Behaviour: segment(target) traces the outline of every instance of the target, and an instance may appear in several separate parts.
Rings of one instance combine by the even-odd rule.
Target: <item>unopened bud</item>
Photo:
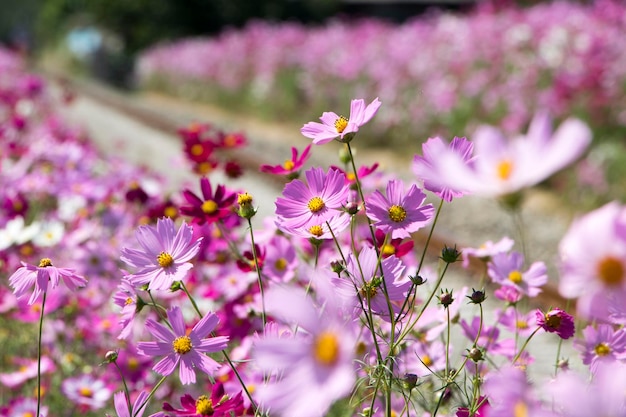
[[[484,290],[474,290],[473,288],[473,291],[471,295],[466,297],[470,299],[470,303],[477,304],[481,304],[486,298],[486,296]]]
[[[417,385],[418,378],[419,377],[415,374],[406,373],[402,379],[402,385],[404,389],[411,390]]]
[[[455,246],[451,248],[451,247],[444,246],[443,251],[442,249],[441,259],[445,262],[449,264],[452,263],[457,262],[461,254],[461,252],[456,249],[456,244]]]
[[[441,290],[441,295],[437,296],[439,300],[440,304],[444,306],[444,308],[447,308],[454,300],[453,296],[452,291],[448,292],[448,291]]]
[[[113,363],[117,361],[118,356],[118,352],[116,351],[108,351],[105,355],[105,362],[108,363]]]
[[[238,203],[239,207],[238,212],[239,216],[248,219],[252,218],[256,214],[257,210],[253,207],[252,202],[253,204],[253,197],[246,192],[238,195]]]
[[[478,348],[474,347],[470,349],[469,348],[467,356],[473,361],[478,362],[484,359],[484,356],[482,351]]]

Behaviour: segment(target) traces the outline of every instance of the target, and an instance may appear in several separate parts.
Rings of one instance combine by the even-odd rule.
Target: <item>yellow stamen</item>
[[[238,195],[238,204],[240,205],[247,204],[251,204],[253,200],[252,196],[246,192],[247,193],[239,194]]]
[[[429,355],[425,355],[421,357],[421,361],[427,366],[431,366],[433,363],[433,362]]]
[[[309,228],[309,233],[314,236],[316,237],[320,237],[322,236],[324,232],[322,226],[318,225],[316,225]]]
[[[511,161],[507,160],[503,160],[498,164],[497,169],[497,176],[502,180],[508,180],[512,173],[513,169],[513,164]]]
[[[286,268],[288,263],[286,259],[284,258],[278,258],[280,259],[276,260],[274,265],[276,269],[280,271],[284,271]]]
[[[595,353],[599,356],[604,356],[608,355],[611,351],[611,348],[605,343],[599,343],[594,349]]]
[[[295,165],[293,161],[289,160],[286,160],[283,165],[283,168],[287,170],[291,170],[293,169]]]
[[[164,210],[164,214],[166,217],[175,218],[178,213],[178,209],[177,211],[176,207],[171,206],[167,206]]]
[[[523,279],[521,272],[517,270],[516,270],[509,272],[508,278],[510,281],[516,284],[519,284]]]
[[[129,358],[127,363],[127,367],[131,370],[135,370],[138,369],[140,364],[139,363],[138,359],[134,358]]]
[[[52,266],[52,263],[50,259],[48,258],[44,258],[40,260],[39,267],[44,268],[42,267],[47,267]]]
[[[308,202],[307,206],[312,213],[316,213],[320,211],[325,208],[325,204],[322,198],[318,197],[314,197]]]
[[[528,408],[527,406],[524,402],[520,401],[521,402],[516,403],[513,409],[513,417],[528,417]]]
[[[188,336],[180,336],[175,339],[172,344],[173,346],[174,351],[179,354],[185,354],[191,351],[191,350],[193,346],[191,340]]]
[[[608,256],[600,261],[597,265],[597,271],[599,279],[607,285],[610,286],[616,286],[622,283],[624,278],[624,266],[620,260],[612,256]]]
[[[338,116],[340,117],[334,122],[334,125],[338,133],[342,133],[344,131],[348,124],[348,119],[342,116]]]
[[[202,204],[201,209],[205,214],[212,214],[216,212],[218,208],[218,204],[215,201],[211,200],[207,200]]]
[[[196,413],[202,416],[210,416],[214,414],[213,404],[211,399],[210,399],[205,395],[201,395],[196,401],[195,406],[196,404]]]
[[[81,387],[79,390],[79,394],[80,396],[89,398],[93,397],[93,392],[90,388],[86,387]]]
[[[198,156],[202,154],[204,150],[204,147],[200,144],[195,144],[191,147],[190,151],[193,156]]]
[[[237,140],[235,136],[231,134],[229,134],[224,138],[224,142],[223,142],[226,147],[235,147],[237,144]]]
[[[381,249],[382,254],[386,256],[390,256],[395,254],[396,253],[396,249],[393,245],[387,244],[385,244]]]
[[[397,205],[393,205],[389,208],[388,212],[389,218],[393,221],[398,223],[403,221],[405,220],[407,215],[406,210],[402,207]]]
[[[160,267],[165,268],[171,266],[174,262],[173,256],[166,252],[161,252],[157,257],[157,261]]]
[[[527,329],[528,327],[528,323],[526,321],[522,320],[517,320],[516,323],[516,327],[519,329]]]
[[[323,365],[329,366],[335,364],[339,358],[339,342],[337,336],[331,332],[327,331],[321,333],[315,338],[313,346],[314,346],[314,358]]]

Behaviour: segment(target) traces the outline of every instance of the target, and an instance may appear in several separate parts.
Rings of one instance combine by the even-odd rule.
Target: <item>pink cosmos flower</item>
[[[455,190],[488,197],[502,196],[520,191],[521,189],[535,185],[573,162],[584,153],[591,141],[591,132],[588,126],[578,119],[571,118],[565,121],[553,135],[551,131],[550,119],[546,113],[538,113],[532,121],[527,134],[507,141],[498,129],[491,127],[483,127],[478,129],[474,136],[476,158],[470,167],[462,156],[451,150],[439,153],[435,160],[431,161],[433,168],[430,179],[436,179],[434,186],[442,188],[450,188]]]
[[[349,188],[345,183],[345,175],[337,170],[329,169],[327,174],[320,168],[311,168],[305,172],[307,186],[301,180],[295,180],[287,184],[283,191],[283,197],[276,198],[276,206],[277,224],[282,228],[293,228],[317,226],[324,223],[332,218],[341,214],[340,210],[348,201]]]
[[[366,107],[363,99],[355,99],[351,101],[350,115],[348,119],[333,112],[324,112],[320,118],[323,123],[311,122],[306,123],[301,129],[301,133],[306,137],[313,139],[313,144],[321,145],[336,139],[342,142],[349,142],[360,127],[369,121],[377,112],[381,104],[377,97]]]
[[[541,286],[547,283],[548,279],[546,265],[542,262],[534,262],[527,271],[522,271],[524,263],[524,257],[521,253],[513,251],[509,254],[505,253],[501,253],[493,256],[487,265],[488,269],[487,274],[494,282],[504,286],[512,286],[521,293],[525,294],[530,297],[534,297],[541,292]]]
[[[304,226],[294,227],[288,224],[276,223],[280,230],[290,235],[307,239],[324,240],[328,240],[333,239],[333,235],[337,236],[348,227],[351,221],[351,216],[341,212],[339,215],[331,218],[324,223],[316,224],[309,226]]]
[[[465,192],[448,187],[438,185],[437,174],[433,169],[433,163],[441,152],[446,152],[446,149],[458,155],[466,164],[470,165],[474,159],[472,155],[474,145],[464,137],[454,137],[448,147],[440,137],[430,138],[422,145],[422,150],[423,156],[416,155],[413,160],[412,169],[414,173],[423,183],[425,189],[434,193],[447,202],[451,202],[453,198],[457,198],[463,196]]]
[[[505,326],[510,331],[521,337],[528,337],[536,328],[536,316],[533,310],[527,313],[522,313],[512,306],[497,314],[498,318],[498,322]]]
[[[41,294],[48,290],[48,284],[50,281],[50,288],[53,289],[59,285],[61,279],[71,291],[75,291],[78,287],[82,287],[86,285],[87,281],[84,277],[75,274],[74,269],[68,268],[59,268],[52,265],[52,261],[48,258],[42,258],[38,266],[31,265],[21,262],[22,266],[8,278],[10,286],[14,288],[14,292],[17,298],[23,297],[34,284],[34,290],[28,302],[29,305],[33,304]]]
[[[100,409],[104,407],[111,396],[112,392],[104,381],[89,374],[83,374],[83,375],[66,379],[62,382],[61,389],[64,395],[71,401],[84,411]]]
[[[567,298],[577,298],[577,310],[583,317],[614,320],[614,316],[624,316],[626,313],[623,301],[626,297],[626,209],[616,202],[612,202],[575,220],[559,244],[560,270],[559,293]],[[611,306],[615,307],[615,311],[610,311]]]
[[[125,339],[129,336],[132,329],[133,321],[137,312],[143,307],[143,301],[139,301],[140,297],[136,293],[135,288],[132,284],[129,278],[123,277],[118,287],[118,291],[113,296],[114,303],[122,308],[120,323],[122,330],[117,339]]]
[[[260,166],[260,171],[277,175],[284,175],[288,177],[288,179],[294,179],[298,177],[299,171],[310,157],[310,153],[311,145],[308,145],[298,158],[298,151],[296,147],[292,147],[292,158],[287,160],[281,165],[272,166],[264,164]]]
[[[36,416],[37,410],[37,399],[19,396],[12,399],[6,404],[0,405],[0,416],[7,417],[21,417]],[[48,407],[43,405],[39,407],[40,417],[48,417]]]
[[[545,331],[558,334],[562,339],[567,339],[573,336],[575,332],[574,320],[572,316],[559,308],[555,308],[544,314],[541,310],[537,309],[536,312],[537,325],[544,329]]]
[[[125,393],[121,391],[114,394],[114,406],[118,417],[142,417],[146,409],[148,393],[142,390],[135,400],[132,406],[132,409],[128,410],[128,405],[125,394]],[[106,417],[110,417],[108,413]]]
[[[346,271],[351,279],[339,278],[333,278],[332,281],[342,295],[352,300],[357,311],[370,310],[384,319],[389,320],[390,313],[387,299],[393,302],[402,303],[412,283],[407,279],[400,279],[405,267],[397,257],[393,256],[385,258],[381,261],[379,266],[378,259],[375,249],[371,247],[364,247],[357,256],[350,254],[347,261]],[[400,306],[391,304],[395,315]],[[385,296],[384,286],[388,290]],[[382,265],[382,273],[379,269]],[[355,288],[359,290],[357,294]]]
[[[139,272],[127,276],[134,285],[138,286],[148,283],[148,290],[168,290],[174,282],[182,280],[193,266],[189,261],[197,254],[202,237],[194,240],[192,227],[183,223],[177,232],[173,221],[169,218],[162,218],[157,221],[156,227],[147,225],[140,226],[135,233],[136,238],[143,250],[127,248],[122,248],[121,260],[133,267],[140,268]]]
[[[410,233],[414,232],[425,226],[435,213],[432,204],[422,205],[426,199],[426,195],[413,183],[405,195],[403,182],[400,180],[392,180],[387,183],[386,196],[377,190],[366,199],[366,205],[367,215],[373,220],[376,227],[386,233],[391,233],[393,238],[403,238],[410,237]]]
[[[37,378],[37,360],[33,359],[15,358],[14,361],[16,365],[20,365],[19,369],[12,372],[0,373],[0,383],[10,388],[14,388],[19,386],[30,379]],[[41,356],[41,373],[53,372],[56,368],[54,362],[46,356]]]
[[[228,337],[224,336],[213,337],[209,339],[205,338],[215,328],[219,321],[218,317],[213,313],[207,314],[187,333],[182,313],[179,307],[175,306],[167,311],[168,319],[173,329],[171,329],[150,319],[146,320],[146,326],[151,334],[159,340],[155,342],[139,342],[137,348],[139,354],[150,356],[167,355],[153,367],[154,371],[164,376],[169,375],[173,372],[176,366],[180,363],[179,375],[182,384],[191,384],[196,382],[195,367],[209,375],[219,368],[219,364],[205,354],[221,351],[226,348]]]
[[[285,323],[296,323],[300,331],[291,337],[268,335],[255,343],[254,355],[256,362],[261,369],[274,375],[268,384],[258,388],[258,397],[261,409],[270,410],[284,416],[319,417],[325,415],[333,402],[349,394],[356,379],[353,360],[356,339],[347,324],[341,318],[331,298],[326,300],[324,309],[315,305],[310,295],[306,295],[303,289],[274,287],[265,294],[266,309],[271,316]]]
[[[626,330],[623,328],[615,329],[613,325],[599,324],[597,328],[591,325],[582,330],[582,339],[574,341],[574,347],[581,352],[583,364],[589,365],[593,373],[599,362],[607,362],[609,363],[626,358]]]
[[[501,240],[495,243],[493,241],[489,240],[484,243],[477,248],[473,248],[467,247],[462,249],[462,257],[463,261],[462,264],[464,268],[468,267],[470,262],[469,258],[472,256],[480,259],[486,262],[493,256],[499,253],[502,253],[510,251],[514,244],[513,240],[507,237],[503,237]]]
[[[269,278],[281,282],[287,282],[293,278],[298,264],[298,258],[296,252],[296,248],[290,240],[283,236],[274,236],[270,241],[266,247],[267,253],[265,263],[264,274]]]

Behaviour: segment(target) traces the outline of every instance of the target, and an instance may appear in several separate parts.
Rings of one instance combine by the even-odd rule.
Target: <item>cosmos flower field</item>
[[[312,142],[304,148],[284,149],[291,158],[256,167],[241,166],[224,155],[246,146],[246,136],[201,123],[179,127],[180,147],[195,178],[194,186],[166,194],[164,175],[100,154],[89,141],[89,133],[68,124],[54,112],[59,105],[71,105],[71,96],[60,95],[42,79],[27,72],[18,57],[0,49],[0,177],[2,182],[0,214],[0,416],[305,416],[554,416],[623,415],[626,411],[626,329],[626,208],[616,200],[579,215],[559,243],[558,276],[549,276],[548,259],[527,259],[522,236],[504,236],[477,247],[437,246],[438,258],[428,257],[441,210],[470,195],[506,202],[509,211],[519,210],[525,191],[584,157],[597,139],[587,121],[574,114],[560,114],[557,121],[544,108],[528,115],[525,125],[483,124],[459,137],[428,135],[412,149],[412,181],[402,180],[394,172],[358,163],[359,139],[384,127],[385,98],[373,88],[342,101],[331,98],[316,117],[302,120],[301,134]],[[253,190],[234,189],[228,182],[216,183],[209,173],[221,170],[232,179],[246,171],[278,176],[285,184],[276,201],[258,201]],[[469,263],[481,265],[482,281],[452,290],[451,271],[470,276]],[[312,148],[337,146],[340,156],[326,166],[310,166]],[[549,280],[555,282],[565,304],[538,306],[536,300]],[[539,337],[549,341],[551,362],[538,361],[529,351]],[[258,206],[275,206],[274,215],[256,223]],[[564,345],[573,346],[575,355],[564,356]],[[414,240],[416,233],[426,233],[426,242]],[[495,311],[484,311],[487,300]]]

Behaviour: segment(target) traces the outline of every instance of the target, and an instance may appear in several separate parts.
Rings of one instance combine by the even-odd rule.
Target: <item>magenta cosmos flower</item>
[[[402,180],[392,180],[387,183],[386,196],[377,190],[366,199],[366,208],[368,217],[374,221],[374,225],[385,233],[392,233],[392,238],[403,238],[410,237],[410,233],[415,232],[425,225],[432,218],[434,211],[432,204],[422,206],[427,196],[413,183],[406,194]]]
[[[138,342],[137,349],[139,354],[148,356],[167,355],[153,367],[154,371],[164,376],[170,375],[180,362],[179,378],[182,384],[191,384],[196,382],[195,367],[209,375],[218,369],[220,365],[205,354],[221,351],[227,347],[228,336],[220,336],[209,338],[204,338],[210,334],[219,322],[219,318],[213,313],[206,314],[188,333],[185,324],[180,307],[174,306],[167,313],[172,330],[150,319],[146,320],[146,326],[151,334],[159,340],[155,342]]]
[[[567,339],[573,336],[575,332],[575,328],[573,316],[558,308],[555,308],[544,314],[540,309],[536,310],[537,325],[544,329],[546,332],[557,333],[560,338]]]
[[[173,221],[169,218],[158,219],[156,226],[140,226],[135,233],[137,240],[141,246],[142,250],[123,248],[121,260],[133,267],[140,269],[139,272],[127,276],[133,284],[138,286],[148,283],[148,290],[168,290],[174,282],[182,280],[193,266],[189,261],[197,254],[202,238],[194,239],[192,227],[183,223],[177,232]]]
[[[296,147],[292,147],[292,155],[291,159],[286,160],[283,164],[274,166],[265,164],[260,166],[260,171],[266,173],[278,175],[285,175],[289,179],[296,179],[299,175],[299,171],[310,156],[311,145],[308,145],[304,150],[300,156],[298,156],[298,151]]]
[[[458,155],[466,164],[470,165],[474,159],[472,155],[474,144],[465,138],[455,137],[447,147],[442,138],[436,137],[430,138],[422,145],[422,150],[423,156],[416,155],[413,160],[412,169],[416,176],[423,181],[423,185],[425,189],[434,193],[446,202],[451,202],[453,198],[457,198],[463,196],[465,192],[449,187],[438,185],[437,174],[433,167],[437,157],[442,153],[448,150]]]
[[[318,226],[340,214],[343,206],[348,202],[349,188],[345,180],[345,175],[337,170],[329,169],[327,175],[322,168],[317,167],[309,169],[305,173],[307,182],[306,186],[301,180],[295,180],[287,184],[283,191],[283,197],[279,197],[276,201],[276,211],[278,226],[283,229]]]
[[[190,394],[186,394],[180,398],[181,409],[176,409],[166,401],[163,405],[164,412],[159,412],[149,417],[167,417],[171,415],[189,417],[202,417],[206,416],[219,417],[229,417],[235,415],[240,416],[245,415],[243,398],[241,392],[232,397],[226,394],[222,384],[218,382],[212,388],[210,397],[206,395],[201,395],[195,400]]]
[[[204,177],[200,181],[200,185],[202,193],[202,199],[190,190],[184,190],[183,194],[189,205],[180,207],[180,213],[184,215],[193,217],[192,221],[200,225],[206,222],[213,223],[228,216],[232,213],[231,208],[236,200],[237,194],[228,191],[224,185],[218,185],[214,193],[210,182],[208,178]]]
[[[351,101],[350,116],[348,119],[333,112],[324,112],[320,118],[323,123],[311,122],[306,123],[301,129],[301,133],[306,137],[313,139],[313,144],[321,145],[336,139],[342,142],[349,142],[360,127],[369,121],[377,112],[381,104],[377,97],[367,107],[363,99],[355,99]]]
[[[60,268],[53,266],[52,261],[48,258],[42,258],[38,266],[27,264],[23,262],[21,267],[9,277],[9,285],[12,287],[17,298],[23,297],[29,290],[34,285],[34,290],[28,302],[29,305],[33,304],[41,294],[48,290],[48,284],[50,281],[50,288],[53,289],[58,286],[61,279],[71,291],[75,291],[79,287],[86,286],[87,280],[83,277],[75,274],[74,269],[66,268]]]

